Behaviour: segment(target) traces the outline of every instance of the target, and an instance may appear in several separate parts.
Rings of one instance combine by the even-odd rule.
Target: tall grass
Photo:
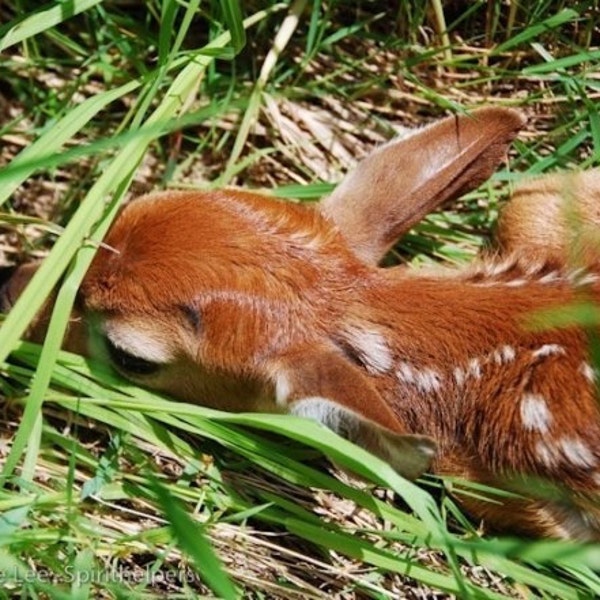
[[[0,501],[0,596],[65,598],[197,597],[205,592],[224,597],[418,597],[436,590],[463,598],[539,597],[584,598],[600,595],[600,550],[597,546],[485,537],[462,515],[435,477],[418,487],[403,480],[384,463],[308,421],[273,415],[235,415],[170,401],[119,380],[111,371],[59,350],[77,287],[122,202],[133,194],[162,187],[237,185],[272,188],[281,196],[318,199],[364,151],[405,125],[420,124],[437,115],[493,102],[521,107],[531,116],[530,128],[515,146],[509,167],[455,206],[428,218],[396,250],[398,260],[461,262],[472,256],[485,239],[512,181],[521,174],[597,164],[599,153],[596,2],[531,1],[527,7],[494,3],[358,2],[182,2],[152,0],[136,3],[83,0],[40,3],[8,0],[2,8],[0,81],[4,90],[0,182],[5,262],[47,254],[40,270],[0,328],[0,385],[5,400]],[[42,348],[19,341],[37,310],[59,281],[58,301]],[[332,477],[319,457],[325,455],[364,478],[362,484]]]

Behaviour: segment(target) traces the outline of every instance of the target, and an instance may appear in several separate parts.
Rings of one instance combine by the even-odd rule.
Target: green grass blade
[[[321,526],[317,526],[293,519],[289,519],[286,523],[288,530],[314,542],[360,560],[387,570],[410,576],[426,584],[449,593],[459,594],[461,598],[475,597],[496,600],[504,599],[509,597],[481,588],[476,589],[476,597],[470,593],[475,591],[474,586],[468,584],[465,595],[465,588],[457,583],[453,577],[433,571],[419,565],[415,560],[409,559],[380,550],[369,543],[359,539],[354,536],[330,531]]]
[[[566,23],[573,21],[579,17],[579,13],[572,9],[564,9],[552,16],[526,28],[525,30],[499,45],[492,51],[492,54],[499,54],[507,51],[538,37],[545,32],[558,28]]]
[[[0,29],[0,52],[16,44],[32,37],[55,26],[72,17],[83,12],[96,5],[100,4],[103,0],[73,0],[70,2],[56,2],[22,19],[18,19],[16,23],[9,23]]]
[[[122,148],[127,144],[138,141],[142,138],[151,137],[157,139],[172,132],[201,123],[215,114],[216,107],[210,105],[194,112],[152,124],[136,126],[120,134],[116,134],[108,138],[103,138],[85,145],[81,145],[58,152],[51,150],[47,154],[45,150],[49,147],[41,148],[39,153],[26,159],[21,159],[25,151],[20,154],[7,166],[0,170],[0,187],[6,182],[12,183],[14,187],[14,181],[23,179],[23,174],[29,175],[38,170],[46,170],[70,163],[84,157],[99,155],[108,151]],[[15,215],[2,216],[3,222],[28,222],[35,223],[35,218]],[[49,228],[53,226],[42,220],[37,220],[38,225]],[[54,226],[53,230],[56,234],[62,232],[61,228]],[[232,101],[232,106],[237,107],[236,103]]]
[[[163,0],[161,7],[161,20],[159,36],[159,63],[162,64],[166,63],[170,49],[170,41],[175,29],[174,25],[178,7],[175,0]]]
[[[24,181],[34,173],[37,165],[47,164],[46,158],[54,154],[60,154],[61,147],[84,127],[87,123],[103,109],[116,100],[133,91],[141,85],[141,81],[135,80],[116,88],[96,95],[87,99],[73,109],[44,133],[34,142],[26,148],[11,162],[10,167],[19,169],[13,173],[3,174],[2,183],[0,187],[0,206],[4,203]]]
[[[273,44],[264,61],[259,75],[250,98],[236,137],[231,153],[223,174],[218,181],[219,186],[228,183],[236,171],[236,164],[242,152],[251,129],[255,122],[262,103],[262,96],[264,89],[281,53],[290,40],[299,23],[302,14],[308,0],[294,0],[275,37]]]
[[[235,587],[225,572],[221,563],[214,551],[210,543],[205,536],[203,530],[187,513],[176,498],[171,495],[166,488],[155,480],[152,487],[161,508],[170,525],[172,531],[177,540],[179,546],[193,561],[198,572],[213,591],[226,600],[234,600],[238,597]]]
[[[525,67],[522,71],[523,75],[528,76],[539,75],[549,73],[555,74],[562,70],[570,68],[581,64],[587,62],[594,64],[600,59],[600,50],[582,52],[572,55],[550,60],[550,61]]]
[[[238,0],[220,0],[225,23],[231,35],[231,41],[235,54],[238,54],[244,47],[246,43],[246,31],[244,26],[241,8]]]

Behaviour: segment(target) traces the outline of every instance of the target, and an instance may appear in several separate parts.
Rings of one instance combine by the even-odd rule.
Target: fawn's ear
[[[396,240],[435,208],[448,200],[454,199],[475,188],[488,179],[504,157],[510,143],[524,124],[525,120],[521,113],[511,109],[490,107],[476,110],[470,114],[449,117],[416,131],[405,138],[392,141],[375,150],[344,178],[331,195],[321,202],[321,211],[334,221],[356,254],[367,263],[377,264]]]
[[[435,455],[436,445],[432,438],[424,435],[409,434],[392,410],[384,401],[361,368],[334,347],[321,346],[316,348],[303,348],[279,360],[275,374],[277,401],[291,414],[313,419],[386,461],[399,473],[409,479],[415,479],[428,470]]]

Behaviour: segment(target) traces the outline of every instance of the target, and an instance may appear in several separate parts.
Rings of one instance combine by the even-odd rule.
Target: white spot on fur
[[[516,352],[514,348],[512,346],[508,345],[504,345],[501,350],[502,356],[505,362],[512,362],[516,357]]]
[[[596,370],[588,363],[584,361],[581,364],[579,370],[590,383],[595,383],[597,377]]]
[[[560,458],[560,450],[555,444],[551,444],[544,440],[539,440],[536,444],[536,451],[538,458],[542,464],[546,465],[547,467],[554,468],[558,465]]]
[[[597,274],[590,273],[586,273],[583,268],[578,268],[567,274],[566,278],[568,282],[574,285],[578,286],[591,285],[596,283],[600,280]]]
[[[597,275],[588,273],[584,276],[578,279],[577,281],[577,285],[592,285],[598,282],[599,281],[599,277]]]
[[[575,438],[565,438],[560,439],[560,445],[567,460],[577,467],[590,468],[596,466],[597,461],[591,449],[581,439]]]
[[[431,368],[427,368],[420,370],[413,367],[408,362],[400,362],[397,372],[397,376],[400,381],[407,384],[413,385],[418,388],[421,393],[429,393],[437,391],[441,388],[442,380],[442,375],[437,371]]]
[[[358,353],[366,368],[370,372],[375,374],[380,373],[385,373],[391,369],[393,363],[391,351],[383,335],[378,331],[359,328],[346,330],[349,337],[349,342]]]
[[[504,345],[493,353],[493,357],[496,364],[500,365],[512,362],[516,356],[516,351],[512,346],[508,345]]]
[[[565,355],[566,353],[564,347],[558,344],[545,344],[536,350],[532,352],[534,358],[548,357],[554,355]]]
[[[597,464],[597,460],[591,449],[581,439],[569,437],[564,437],[556,442],[549,443],[546,439],[537,442],[536,447],[537,454],[540,461],[547,466],[551,468],[556,468],[562,460],[567,460],[572,466],[582,468],[594,468]]]
[[[500,276],[500,275],[504,274],[515,266],[515,261],[513,257],[510,257],[504,260],[492,263],[484,263],[481,270],[484,274],[491,278]]]
[[[454,378],[458,386],[463,386],[465,382],[466,376],[465,371],[461,368],[460,367],[456,367],[453,372]]]
[[[560,274],[556,271],[552,271],[544,275],[540,278],[538,280],[539,283],[545,284],[554,283],[561,280],[561,278]]]
[[[529,282],[528,281],[524,279],[516,279],[508,281],[507,281],[505,285],[509,287],[519,287],[524,285]]]
[[[577,284],[584,273],[584,270],[581,266],[580,268],[574,269],[570,272],[566,274],[566,280],[571,283],[573,284]]]
[[[510,256],[502,261],[480,263],[468,273],[468,277],[483,277],[482,281],[473,282],[475,285],[486,287],[499,285],[510,287],[520,287],[531,283],[548,284],[562,282],[577,286],[592,285],[600,282],[600,276],[595,273],[587,273],[582,267],[567,273],[556,271],[552,271],[543,275],[539,275],[545,266],[540,263],[523,266],[523,260],[516,260],[514,256]],[[512,269],[515,269],[515,275],[520,272],[525,276],[508,279]]]
[[[426,368],[416,373],[415,383],[420,390],[424,393],[429,393],[437,391],[441,388],[441,383],[442,377],[440,373],[434,369]]]
[[[275,393],[276,403],[278,406],[285,407],[287,404],[291,391],[291,385],[285,373],[279,371],[275,378]]]
[[[473,377],[477,379],[481,378],[481,366],[479,358],[474,358],[469,361],[468,366],[468,374]]]
[[[402,382],[412,384],[415,382],[415,372],[411,366],[406,362],[401,362],[398,369],[397,374],[398,377]]]
[[[529,277],[533,277],[539,274],[539,273],[544,267],[544,263],[542,262],[532,262],[525,267],[525,272]],[[522,261],[519,263],[522,264]]]
[[[596,473],[593,475],[593,479],[596,486],[600,487],[600,473]]]
[[[521,400],[520,409],[521,419],[525,430],[532,431],[536,431],[543,434],[547,433],[551,424],[553,419],[546,402],[544,398],[538,395],[532,394],[524,394]]]

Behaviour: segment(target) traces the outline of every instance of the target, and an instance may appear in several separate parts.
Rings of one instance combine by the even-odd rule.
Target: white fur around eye
[[[134,324],[122,323],[106,323],[104,327],[105,335],[114,346],[136,357],[153,363],[162,364],[171,362],[174,358],[172,350],[165,342],[156,331],[145,331]]]

